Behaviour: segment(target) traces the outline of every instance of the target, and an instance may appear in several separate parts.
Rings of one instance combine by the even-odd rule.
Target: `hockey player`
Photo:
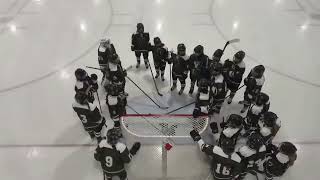
[[[126,107],[127,103],[126,96],[125,94],[120,92],[118,87],[116,85],[112,84],[110,84],[108,88],[108,91],[106,97],[106,104],[108,105],[109,113],[111,118],[114,122],[114,127],[118,132],[119,135],[121,135],[120,117],[126,114]]]
[[[222,131],[220,134],[218,130],[218,125],[216,122],[212,122],[210,125],[211,129],[215,139],[219,145],[224,141],[229,139],[233,142],[233,146],[235,147],[239,138],[242,133],[243,129],[243,121],[244,121],[242,116],[235,114],[231,114],[227,119],[227,121],[220,124]]]
[[[211,78],[211,88],[212,98],[210,104],[210,114],[214,113],[219,114],[227,92],[226,82],[225,84],[224,78],[222,74],[222,64],[218,63],[211,69],[212,71],[210,72]]]
[[[195,107],[193,113],[193,117],[196,118],[202,115],[204,115],[208,114],[210,102],[210,89],[209,82],[205,79],[201,79],[198,84],[199,84],[198,93],[196,97]]]
[[[108,63],[111,58],[113,54],[116,54],[116,51],[113,44],[109,41],[111,40],[109,39],[103,38],[105,39],[101,39],[100,44],[98,48],[98,60],[100,68],[101,70],[102,68],[102,72],[104,72],[103,69],[105,69],[108,64]]]
[[[223,50],[219,49],[217,49],[214,53],[212,57],[212,64],[219,63],[220,63],[221,58],[223,54]]]
[[[161,80],[163,81],[165,80],[164,76],[166,65],[166,63],[170,57],[171,54],[168,51],[167,47],[162,43],[160,38],[159,37],[155,37],[154,40],[154,46],[151,46],[151,48],[153,56],[154,64],[156,72],[156,74],[155,78],[158,78],[160,75],[160,70],[161,72]]]
[[[111,180],[114,178],[112,177],[117,177],[121,180],[127,180],[127,173],[124,165],[130,163],[131,160],[133,156],[137,153],[140,148],[141,144],[138,142],[136,142],[129,151],[125,144],[119,142],[119,137],[116,130],[112,129],[111,129],[107,132],[107,136],[106,139],[102,140],[99,144],[95,151],[94,156],[95,159],[101,163],[101,166],[103,170],[104,175],[104,179],[107,178],[107,180]]]
[[[240,156],[236,153],[234,152],[234,148],[233,143],[230,139],[222,142],[220,146],[216,146],[205,144],[198,132],[195,130],[191,130],[190,134],[193,140],[199,144],[200,150],[206,154],[211,157],[211,171],[213,176],[215,180],[232,180],[235,178],[242,172],[243,168],[242,160]]]
[[[177,86],[177,80],[178,78],[181,84],[181,88],[179,92],[179,95],[181,95],[185,89],[186,83],[185,81],[188,75],[188,65],[189,57],[190,56],[186,55],[186,48],[184,44],[178,44],[177,49],[177,54],[171,53],[171,57],[168,62],[170,65],[171,63],[173,64],[172,71],[173,87],[172,85],[171,90],[172,92]]]
[[[97,138],[98,142],[100,142],[102,138],[101,137],[101,130],[105,124],[105,118],[101,116],[100,112],[96,105],[92,104],[93,103],[88,102],[88,97],[85,93],[77,92],[75,96],[75,101],[72,106],[74,110],[77,114],[81,121],[85,129],[89,134],[92,139]]]
[[[288,142],[282,142],[279,146],[278,148],[274,148],[271,152],[270,154],[267,154],[265,163],[264,164],[265,179],[267,180],[271,180],[275,177],[280,177],[286,172],[288,168],[292,166],[297,157],[297,148],[292,143]]]
[[[230,61],[229,59],[224,62],[223,71],[224,77],[227,84],[228,91],[229,89],[230,91],[230,95],[228,99],[228,103],[229,105],[232,101],[239,87],[243,77],[243,75],[245,71],[245,64],[243,60],[245,56],[245,52],[241,51],[239,51],[234,55],[233,60],[234,61]]]
[[[241,113],[243,113],[249,108],[251,104],[255,102],[256,98],[256,97],[260,92],[265,81],[264,74],[265,69],[263,65],[258,65],[253,68],[247,77],[244,81],[244,83],[247,87],[245,92],[244,95],[244,102],[243,100],[244,105],[243,110],[242,108]]]
[[[189,65],[191,84],[191,86],[189,92],[190,95],[193,94],[195,83],[199,80],[203,78],[207,79],[208,80],[210,79],[209,74],[210,60],[207,55],[204,54],[204,49],[202,45],[199,45],[194,48],[194,54],[193,54],[190,56]]]
[[[266,112],[265,112],[259,120],[258,123],[259,128],[258,130],[263,137],[264,143],[268,148],[272,143],[273,138],[275,137],[281,126],[281,122],[276,114],[270,111]]]
[[[255,103],[251,105],[248,111],[246,118],[246,129],[254,130],[258,128],[258,121],[264,113],[268,111],[270,106],[269,97],[268,95],[262,92],[260,92],[259,95],[258,95]]]
[[[105,89],[109,88],[107,86],[111,84],[115,84],[119,87],[119,91],[125,93],[125,84],[126,82],[125,77],[127,74],[126,70],[123,69],[121,63],[119,56],[117,54],[113,54],[105,69],[105,76],[103,84],[104,84]]]
[[[136,33],[133,34],[131,40],[131,50],[134,51],[135,51],[135,55],[137,59],[137,63],[136,68],[139,68],[140,66],[140,59],[142,53],[144,59],[145,65],[145,66],[148,70],[149,65],[148,54],[149,56],[150,42],[149,44],[150,39],[149,34],[148,32],[144,32],[144,26],[142,23],[138,23],[137,25],[137,29]]]
[[[76,81],[75,88],[75,92],[78,93],[82,93],[87,95],[88,97],[88,101],[92,103],[93,102],[95,98],[93,93],[98,89],[97,80],[97,79],[92,80],[88,75],[86,71],[80,68],[78,68],[75,72]],[[90,75],[94,78],[97,78],[97,75],[95,74]],[[94,85],[94,89],[93,87]]]
[[[263,171],[263,164],[267,150],[265,145],[263,144],[263,140],[260,134],[253,132],[248,136],[247,140],[246,145],[240,148],[238,153],[242,158],[246,168],[244,170],[237,179],[238,180],[243,180],[247,174],[248,173],[255,175],[260,172]]]

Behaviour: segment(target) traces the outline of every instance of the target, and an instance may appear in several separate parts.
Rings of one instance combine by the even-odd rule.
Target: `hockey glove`
[[[133,45],[131,47],[131,51],[135,51],[135,49]]]
[[[201,136],[200,135],[196,130],[192,130],[190,133],[190,135],[195,142],[199,142],[197,141],[201,140]]]
[[[140,148],[141,147],[141,143],[139,142],[135,142],[130,151],[130,154],[134,156],[138,151]]]
[[[219,132],[218,129],[218,124],[216,122],[212,122],[210,125],[210,129],[211,128],[213,134],[215,134]]]

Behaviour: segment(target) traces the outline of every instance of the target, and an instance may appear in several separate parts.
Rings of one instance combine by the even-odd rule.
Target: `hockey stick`
[[[157,86],[154,76],[152,69],[152,66],[151,68],[149,61],[148,63],[150,67],[150,70],[154,84],[157,92],[159,96],[163,96],[164,95],[160,93]]]
[[[99,105],[100,109],[100,112],[103,113],[102,111],[101,104],[98,92],[97,90],[96,93]]]
[[[192,102],[183,106],[173,110],[165,114],[170,114],[184,108],[189,106],[195,103],[195,102],[196,101]],[[246,85],[241,85],[243,86],[239,87],[237,91],[244,87]],[[224,100],[230,97],[230,94],[224,98]]]
[[[170,86],[171,88],[172,78],[172,67],[170,62],[169,66],[170,70]]]
[[[228,45],[231,44],[235,43],[240,42],[240,39],[236,38],[237,39],[234,39],[227,41],[223,49],[223,54],[225,50]]]
[[[163,107],[161,106],[157,103],[143,90],[129,77],[127,75],[126,78],[134,84],[141,92],[145,95],[156,105],[161,109],[167,109],[170,107]]]

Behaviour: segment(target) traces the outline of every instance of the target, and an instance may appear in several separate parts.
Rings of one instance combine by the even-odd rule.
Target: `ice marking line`
[[[6,88],[0,89],[0,94],[12,91],[13,90],[21,88],[38,82],[49,77],[58,73],[62,70],[61,69],[67,68],[69,66],[80,60],[95,48],[98,43],[99,45],[100,40],[98,40],[86,50],[84,52],[74,59],[66,64],[48,73],[41,76],[25,82],[15,85]],[[112,24],[112,13],[114,9],[113,9],[112,5],[111,0],[108,0],[109,3],[108,3],[110,10],[110,15],[109,20],[107,26],[103,32],[103,34],[106,34],[109,30]],[[1,35],[1,30],[0,33]]]
[[[312,86],[318,88],[320,88],[320,84],[315,83],[305,80],[299,78],[292,75],[287,74],[280,71],[271,67],[271,66],[264,65],[266,68],[272,72],[287,78],[298,82]],[[225,41],[228,41],[228,39],[217,24],[213,16],[213,9],[214,1],[216,0],[212,0],[210,6],[210,11],[209,15],[211,20],[215,27],[216,27],[217,31]],[[256,58],[248,54],[247,57],[253,61],[259,64],[263,64]],[[231,45],[235,50],[239,50],[240,49],[236,46],[232,44]]]

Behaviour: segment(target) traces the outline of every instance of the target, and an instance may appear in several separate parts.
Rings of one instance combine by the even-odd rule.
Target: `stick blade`
[[[229,40],[229,44],[240,42],[240,39],[236,38],[236,39]]]

